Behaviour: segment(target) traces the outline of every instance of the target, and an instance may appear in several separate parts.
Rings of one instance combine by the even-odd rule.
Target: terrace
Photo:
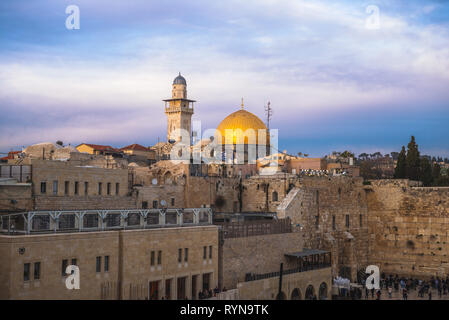
[[[211,225],[213,220],[213,211],[209,208],[190,208],[186,209],[141,209],[119,210],[87,210],[65,211],[33,211],[0,215],[0,234],[17,235],[47,233],[57,233],[101,231],[132,229],[143,229],[175,227],[207,225]]]

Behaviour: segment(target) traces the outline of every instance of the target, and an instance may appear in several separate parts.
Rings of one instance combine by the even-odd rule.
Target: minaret
[[[170,99],[163,100],[165,103],[165,112],[167,116],[167,142],[169,142],[171,132],[175,130],[180,128],[186,130],[189,134],[189,146],[191,143],[191,118],[194,112],[193,103],[197,101],[187,99],[186,81],[184,77],[180,74],[174,79],[173,83],[172,94],[172,98]],[[175,138],[175,142],[181,140],[181,135]]]

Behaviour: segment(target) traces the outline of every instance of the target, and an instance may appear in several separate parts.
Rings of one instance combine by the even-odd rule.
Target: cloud
[[[0,41],[0,111],[5,117],[0,122],[0,149],[47,140],[65,139],[75,142],[128,143],[135,139],[149,145],[165,135],[165,119],[162,100],[170,95],[172,78],[180,71],[187,77],[189,96],[197,100],[194,117],[203,121],[203,127],[214,127],[228,114],[238,109],[241,96],[245,98],[245,108],[263,118],[263,105],[270,99],[275,110],[273,124],[283,129],[279,138],[289,139],[289,149],[314,144],[313,136],[324,137],[313,147],[325,154],[334,145],[374,148],[389,143],[388,134],[376,143],[367,132],[360,133],[360,138],[370,142],[369,146],[350,136],[341,136],[344,142],[332,140],[332,128],[338,127],[339,119],[356,114],[352,122],[345,121],[346,131],[355,133],[371,114],[383,114],[395,117],[397,126],[401,112],[412,112],[417,118],[431,111],[443,119],[449,119],[447,108],[449,77],[449,42],[447,22],[422,20],[423,15],[431,19],[436,11],[413,2],[407,7],[395,7],[388,1],[379,2],[381,27],[378,31],[365,29],[366,6],[346,1],[264,1],[199,2],[194,4],[176,1],[160,3],[137,1],[128,6],[121,2],[99,1],[79,1],[81,16],[81,28],[78,33],[64,29],[64,1],[42,1],[42,17],[29,12],[22,2],[8,2],[10,6],[0,5],[3,12],[0,28],[15,33],[16,39],[9,36]],[[434,130],[429,121],[417,125],[417,129],[410,127],[412,119],[400,124],[404,132]],[[405,137],[380,121],[371,128]],[[23,19],[17,30],[12,28],[14,19]],[[438,140],[442,149],[449,146],[441,136]]]

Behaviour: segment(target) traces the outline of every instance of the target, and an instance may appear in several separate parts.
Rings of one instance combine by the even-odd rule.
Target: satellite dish
[[[155,185],[157,185],[158,182],[156,178],[153,178],[152,180],[152,184]]]
[[[166,206],[166,201],[165,200],[161,200],[160,202],[162,206]]]

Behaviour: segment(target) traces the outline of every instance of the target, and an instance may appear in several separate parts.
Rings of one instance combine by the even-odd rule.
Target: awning
[[[285,255],[286,257],[299,258],[307,256],[315,255],[316,254],[325,254],[330,252],[322,250],[314,249],[304,249],[304,250],[300,252],[290,253],[286,253]]]

